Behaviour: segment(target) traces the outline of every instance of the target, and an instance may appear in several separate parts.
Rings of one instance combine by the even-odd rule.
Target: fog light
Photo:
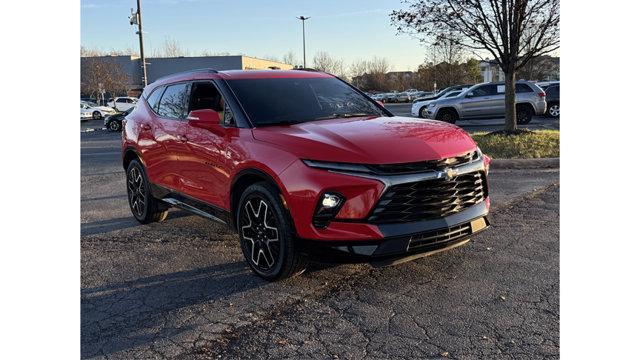
[[[314,226],[318,228],[326,228],[329,224],[329,222],[333,220],[340,210],[344,202],[344,198],[342,195],[335,193],[326,193],[321,196],[316,208],[314,216],[313,221]]]
[[[341,200],[339,196],[332,194],[324,194],[323,198],[321,203],[323,208],[328,209],[334,208],[340,204]]]

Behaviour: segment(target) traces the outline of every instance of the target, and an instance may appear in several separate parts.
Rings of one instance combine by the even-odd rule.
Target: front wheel
[[[560,105],[555,103],[550,105],[547,111],[547,115],[551,117],[559,117],[560,115]]]
[[[111,131],[116,132],[121,130],[121,125],[118,121],[112,120],[107,124],[107,128]]]
[[[240,243],[243,254],[251,269],[258,275],[266,280],[273,281],[295,276],[301,273],[305,270],[307,262],[306,257],[296,249],[295,237],[291,221],[280,201],[279,193],[276,187],[266,182],[261,182],[248,187],[241,196],[236,216]]]
[[[457,119],[457,115],[454,111],[446,109],[442,110],[437,114],[436,119],[442,121],[453,124],[455,124],[455,123]]]
[[[419,110],[419,116],[422,118],[428,118],[428,116],[427,107],[425,106]]]
[[[94,111],[92,115],[92,116],[94,120],[98,120],[102,118],[102,114],[98,111]]]

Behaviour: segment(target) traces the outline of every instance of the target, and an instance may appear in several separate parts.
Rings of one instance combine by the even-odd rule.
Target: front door
[[[230,132],[224,131],[224,127],[220,127],[220,133],[192,126],[186,124],[186,145],[189,156],[181,157],[182,175],[181,190],[184,194],[196,199],[221,208],[225,208],[224,198],[228,190],[230,179],[230,169],[227,154]],[[222,122],[225,116],[224,100],[212,81],[202,81],[193,84],[190,99],[189,112],[194,110],[211,109],[219,113]]]
[[[462,117],[464,118],[483,117],[491,115],[495,112],[496,85],[490,84],[481,86],[467,93],[465,97],[461,102],[461,107]]]

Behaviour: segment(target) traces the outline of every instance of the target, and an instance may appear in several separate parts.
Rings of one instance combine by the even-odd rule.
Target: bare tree
[[[517,125],[515,99],[515,87],[516,73],[533,58],[556,50],[560,47],[559,34],[560,21],[559,12],[559,0],[404,0],[409,5],[408,9],[393,11],[390,16],[400,32],[407,32],[438,40],[447,39],[457,42],[472,52],[483,51],[490,53],[500,66],[505,75],[505,103],[506,109],[505,128],[506,132],[515,132]]]
[[[188,56],[188,51],[181,47],[179,43],[176,39],[170,38],[166,38],[161,49],[155,49],[153,53],[153,57],[175,57]]]
[[[347,79],[347,75],[345,71],[344,61],[341,59],[336,59],[330,56],[327,52],[322,51],[317,53],[316,53],[313,59],[313,67],[318,70],[332,74],[346,80]]]
[[[283,56],[282,63],[283,61],[283,63],[295,66],[298,64],[298,61],[295,56],[294,52],[290,51]]]
[[[98,99],[103,92],[108,92],[114,96],[121,94],[126,92],[129,82],[129,77],[120,64],[114,59],[107,57],[87,57],[81,60],[81,92],[90,95],[94,95]]]

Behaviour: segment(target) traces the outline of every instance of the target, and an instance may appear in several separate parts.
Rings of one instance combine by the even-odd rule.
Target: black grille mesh
[[[387,223],[410,222],[440,218],[457,213],[484,200],[487,195],[486,179],[483,172],[480,171],[456,176],[449,180],[445,179],[437,179],[394,185],[388,188],[369,217],[369,221],[373,223]]]
[[[465,224],[459,225],[448,228],[446,228],[425,234],[415,235],[411,238],[409,245],[408,250],[414,250],[429,246],[432,246],[443,243],[451,242],[462,239],[471,235],[472,233],[472,228],[470,222]]]

